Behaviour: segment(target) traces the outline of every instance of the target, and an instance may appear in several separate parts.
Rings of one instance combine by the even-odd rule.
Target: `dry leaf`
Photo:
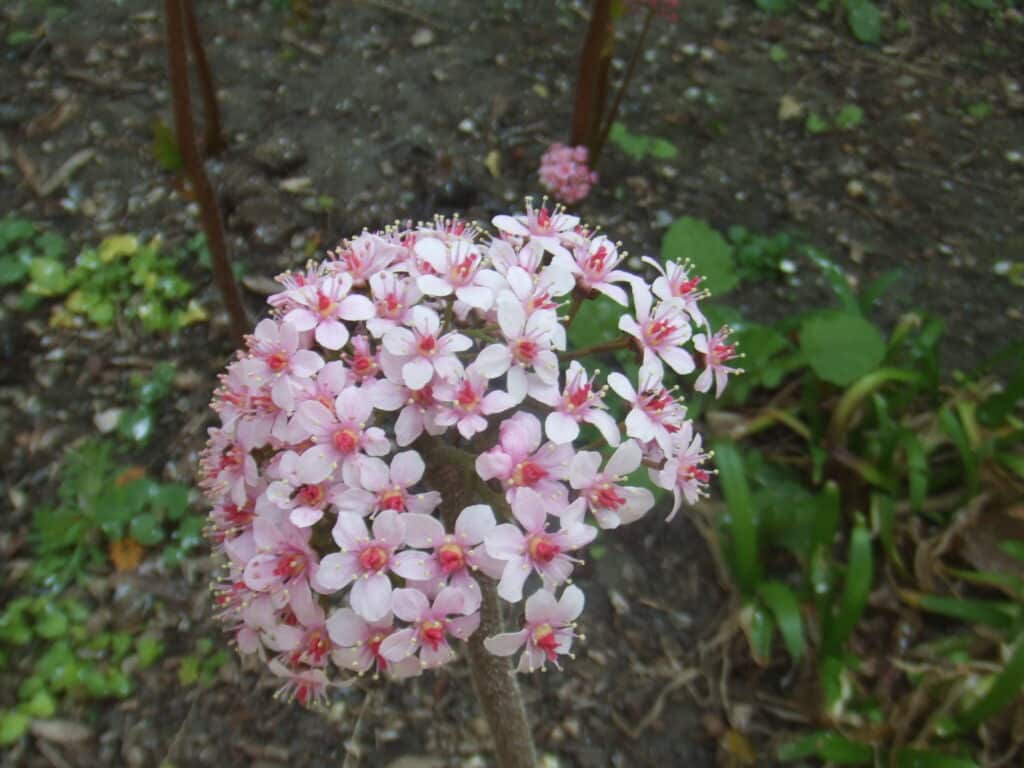
[[[729,729],[725,734],[720,744],[731,760],[727,763],[733,765],[751,766],[757,764],[756,754],[748,739],[737,730]]]
[[[780,100],[778,111],[778,120],[785,121],[799,119],[803,114],[803,107],[795,98],[786,93]]]
[[[131,572],[136,570],[142,559],[144,552],[144,548],[134,538],[129,537],[111,542],[107,552],[117,572]]]
[[[487,155],[484,162],[485,166],[492,176],[493,178],[498,179],[501,175],[501,158],[498,150],[491,150]]]
[[[138,466],[131,466],[124,469],[114,480],[115,485],[120,486],[125,486],[142,478],[147,474],[145,468]]]

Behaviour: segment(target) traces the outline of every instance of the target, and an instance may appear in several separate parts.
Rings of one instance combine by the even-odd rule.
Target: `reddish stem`
[[[225,304],[229,317],[232,336],[239,345],[244,341],[244,335],[251,328],[239,288],[232,271],[219,206],[196,146],[189,89],[185,35],[185,20],[181,0],[165,0],[167,56],[177,142],[182,156],[185,172],[194,190],[200,209],[201,219],[210,252],[214,278]]]
[[[612,14],[612,0],[593,0],[590,19],[580,56],[570,137],[570,146],[585,145],[591,153],[598,138],[608,90],[608,75],[614,42],[614,24]]]
[[[204,109],[205,123],[205,151],[208,156],[215,156],[225,149],[219,106],[211,67],[205,53],[194,9],[193,0],[182,0],[183,4],[188,45],[194,57],[199,87]]]
[[[589,164],[591,168],[595,167],[606,142],[612,126],[617,116],[624,95],[632,79],[642,52],[645,40],[651,26],[654,15],[654,7],[648,8],[641,31],[624,75],[605,120],[604,125],[594,146],[590,151]]]

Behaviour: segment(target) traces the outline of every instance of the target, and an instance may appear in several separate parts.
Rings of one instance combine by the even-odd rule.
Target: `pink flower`
[[[496,559],[506,561],[498,588],[498,595],[510,602],[518,602],[522,596],[523,585],[532,569],[539,573],[546,587],[563,583],[571,574],[575,560],[567,554],[588,544],[596,537],[597,529],[582,523],[586,505],[583,499],[579,499],[567,507],[554,512],[560,516],[561,529],[553,533],[547,530],[546,521],[551,504],[529,488],[523,488],[512,502],[513,514],[524,530],[511,523],[498,525],[485,539],[486,552]]]
[[[410,487],[420,482],[425,472],[425,463],[416,451],[405,451],[395,455],[389,468],[381,459],[365,457],[361,458],[356,467],[354,485],[337,496],[335,503],[341,513],[357,514],[361,516],[374,515],[385,509],[401,513],[408,512],[426,514],[434,510],[441,502],[441,493],[431,491],[417,494],[408,492]]]
[[[335,400],[333,412],[317,401],[308,401],[301,404],[297,410],[296,419],[315,444],[301,455],[296,470],[297,476],[303,483],[318,483],[330,477],[341,465],[357,460],[361,450],[372,456],[382,456],[390,450],[390,445],[383,430],[377,427],[365,427],[373,410],[373,400],[358,388],[351,387],[342,391]]]
[[[541,159],[539,175],[542,186],[557,198],[568,204],[584,199],[598,181],[598,174],[588,167],[588,152],[585,146],[570,147],[560,143],[554,143],[548,147]]]
[[[413,569],[404,572],[409,573],[418,571],[418,575],[408,577],[417,581],[434,582],[433,588],[448,585],[459,589],[466,595],[466,612],[473,612],[478,609],[481,601],[479,586],[471,572],[479,569],[492,578],[500,578],[505,564],[494,560],[486,552],[482,541],[497,526],[491,507],[484,505],[471,505],[462,511],[456,521],[454,534],[446,533],[443,525],[436,518],[421,514],[405,514],[406,532],[405,543],[410,547],[433,550],[429,557],[423,558],[421,553],[408,550],[398,553],[396,560],[411,560]]]
[[[322,518],[328,503],[337,504],[345,488],[342,484],[332,484],[325,481],[318,483],[303,483],[298,476],[297,467],[300,458],[294,451],[288,451],[282,455],[279,465],[279,470],[282,479],[272,482],[266,490],[266,497],[280,509],[289,511],[289,519],[292,524],[300,528],[309,528]]]
[[[564,389],[561,394],[555,387],[536,391],[534,398],[554,409],[545,418],[545,431],[549,439],[556,444],[572,443],[578,436],[581,422],[589,423],[596,427],[609,445],[616,446],[620,440],[620,433],[615,419],[607,413],[604,401],[604,389],[595,390],[582,365],[574,359],[569,365]]]
[[[557,600],[552,592],[542,589],[535,592],[525,601],[525,621],[522,631],[500,634],[484,639],[484,646],[492,655],[509,657],[525,645],[525,651],[520,657],[517,669],[521,672],[531,672],[544,668],[548,661],[559,667],[557,656],[570,654],[572,642],[575,637],[576,620],[583,610],[584,596],[581,590],[573,584],[563,590],[561,598]]]
[[[427,385],[436,374],[444,379],[456,378],[462,371],[462,365],[455,354],[471,349],[472,343],[469,338],[455,331],[439,336],[440,319],[435,311],[422,306],[413,308],[411,330],[397,326],[388,331],[383,338],[386,364],[389,355],[396,364],[400,362],[402,382],[413,391]]]
[[[654,505],[654,495],[646,488],[619,485],[621,481],[640,467],[642,460],[642,450],[634,440],[628,440],[618,448],[609,460],[603,472],[599,470],[602,454],[583,450],[575,456],[570,467],[569,482],[585,501],[603,529],[612,529],[639,519]]]
[[[604,236],[598,236],[590,239],[581,238],[574,246],[571,256],[557,256],[554,261],[554,265],[575,275],[577,283],[583,291],[601,293],[622,306],[629,306],[627,293],[616,283],[633,282],[633,276],[626,272],[616,269],[623,257],[614,243]]]
[[[687,421],[673,440],[673,448],[662,470],[649,470],[651,481],[658,486],[673,491],[674,497],[673,507],[667,520],[674,519],[684,497],[688,504],[693,505],[703,496],[707,495],[706,489],[711,474],[698,466],[710,458],[709,454],[702,451],[702,438],[700,434],[694,434],[692,422]]]
[[[324,366],[324,360],[319,354],[307,349],[299,349],[299,329],[288,321],[281,324],[266,318],[257,325],[254,333],[247,340],[253,356],[244,362],[245,374],[260,383],[271,382],[271,398],[280,408],[290,411],[294,408],[294,390],[301,386],[300,381],[309,378]]]
[[[323,610],[306,587],[289,591],[289,600],[287,610],[287,618],[295,621],[282,621],[268,628],[269,644],[278,651],[285,653],[291,666],[305,665],[311,667],[324,667],[333,646],[325,624]]]
[[[348,365],[352,376],[361,383],[374,380],[380,374],[379,353],[374,351],[368,338],[364,335],[357,335],[351,338],[352,352],[342,356]]]
[[[634,388],[625,376],[617,372],[608,375],[608,384],[617,395],[632,406],[625,423],[627,435],[644,443],[654,440],[666,452],[671,450],[672,440],[671,436],[680,429],[685,419],[686,410],[662,384],[663,372],[659,367],[644,365],[639,370],[639,391]]]
[[[636,319],[627,315],[620,316],[619,329],[638,339],[643,352],[645,365],[660,366],[662,360],[677,373],[682,375],[692,372],[695,367],[693,358],[680,346],[690,339],[691,329],[682,301],[674,299],[660,302],[652,311],[652,296],[649,289],[643,283],[633,283],[633,293],[636,310]]]
[[[357,515],[345,513],[339,515],[332,534],[341,551],[324,556],[320,564],[319,579],[324,589],[334,592],[353,584],[349,598],[353,609],[366,620],[371,622],[381,620],[392,608],[392,584],[387,572],[393,570],[395,550],[401,545],[405,535],[405,526],[399,514],[392,510],[385,510],[373,521],[373,538],[371,539],[363,519]]]
[[[434,381],[416,390],[410,389],[403,384],[388,380],[379,380],[373,384],[373,396],[375,400],[375,407],[385,411],[401,410],[393,428],[398,445],[404,447],[410,445],[425,431],[431,435],[439,435],[444,433],[446,426],[439,424],[438,420],[447,407],[435,395],[435,386],[441,389],[449,386],[436,377]],[[391,370],[390,375],[399,377],[400,382],[401,371]]]
[[[300,666],[292,668],[287,667],[280,660],[274,659],[269,662],[269,668],[276,676],[284,678],[285,682],[277,692],[278,697],[287,701],[297,701],[304,706],[309,706],[315,703],[325,705],[327,701],[327,689],[330,684],[325,672],[321,669],[313,669]]]
[[[550,311],[538,311],[528,316],[523,306],[515,298],[500,302],[498,309],[498,322],[506,343],[492,344],[481,351],[474,364],[487,378],[495,378],[507,373],[507,387],[509,394],[517,402],[521,402],[529,392],[537,389],[528,384],[527,370],[533,371],[541,385],[557,383],[558,375],[558,359],[552,348],[556,340],[565,341],[555,313]]]
[[[559,205],[550,212],[544,204],[534,209],[532,199],[526,198],[526,213],[514,216],[504,215],[495,216],[492,221],[502,234],[511,237],[518,242],[524,242],[529,250],[529,258],[533,258],[538,251],[529,247],[535,244],[540,247],[541,252],[546,251],[555,256],[571,256],[566,247],[579,240],[576,230],[580,223],[580,218],[565,213]],[[523,267],[521,255],[518,260]]]
[[[490,289],[479,283],[482,260],[481,252],[477,246],[462,238],[455,238],[448,242],[436,237],[417,239],[414,249],[415,255],[431,267],[433,274],[421,274],[417,279],[417,288],[428,296],[444,297],[454,294],[458,300],[475,309],[489,310],[493,301],[493,293]]]
[[[361,675],[373,667],[378,671],[388,673],[391,678],[407,677],[419,674],[421,665],[414,659],[392,664],[381,653],[381,644],[395,631],[392,612],[388,612],[383,618],[374,622],[367,622],[350,608],[345,607],[334,611],[328,619],[326,626],[331,639],[338,646],[333,652],[331,658],[338,667],[351,670]]]
[[[648,256],[643,256],[642,261],[657,270],[661,274],[652,284],[653,293],[662,300],[679,299],[683,301],[685,309],[695,323],[705,325],[706,321],[698,306],[698,301],[708,295],[706,291],[699,289],[700,277],[690,277],[687,268],[688,264],[681,264],[674,262],[668,262],[664,264]]]
[[[712,335],[708,328],[708,335],[698,334],[694,336],[694,348],[705,356],[705,369],[698,378],[694,385],[694,389],[699,392],[706,392],[710,389],[713,377],[715,382],[716,398],[721,396],[726,387],[729,374],[742,373],[742,369],[726,366],[726,362],[738,357],[735,344],[726,343],[730,330],[727,326],[723,326],[719,331]]]
[[[310,529],[300,529],[285,521],[276,523],[267,518],[257,517],[253,523],[253,539],[259,553],[248,561],[244,569],[244,580],[247,587],[257,592],[279,592],[287,594],[288,590],[307,584],[316,589],[322,588],[317,579],[320,564],[316,554],[309,543]]]
[[[556,266],[550,266],[535,274],[531,274],[521,267],[515,266],[507,270],[505,277],[508,288],[498,293],[498,305],[507,300],[517,302],[521,305],[528,317],[541,310],[556,314],[559,305],[554,299],[570,293],[575,286],[575,281],[571,273]],[[565,349],[565,328],[556,322],[552,330],[552,347],[559,349]]]
[[[484,480],[498,479],[506,490],[507,497],[511,502],[522,489],[531,489],[548,498],[565,499],[567,494],[565,486],[560,481],[567,477],[569,464],[574,453],[571,445],[557,445],[550,442],[541,446],[541,425],[536,416],[526,412],[519,412],[502,422],[499,432],[499,444],[477,458],[475,464],[477,474]]]
[[[412,278],[391,272],[380,272],[373,275],[369,282],[377,315],[367,321],[367,327],[372,335],[379,338],[392,328],[410,324],[412,320],[411,310],[422,299],[422,293]]]
[[[230,434],[221,429],[211,428],[209,432],[209,442],[201,457],[202,480],[201,484],[212,501],[217,502],[224,496],[228,496],[237,505],[242,505],[248,500],[247,487],[255,486],[259,480],[259,469],[251,454],[240,444],[232,440]]]
[[[488,380],[480,371],[476,365],[472,365],[454,382],[438,384],[437,395],[441,404],[434,418],[435,423],[443,428],[454,424],[464,438],[469,439],[487,428],[488,422],[485,417],[508,410],[517,403],[508,393],[501,391],[488,392]]]
[[[388,268],[403,255],[404,249],[398,244],[389,242],[377,235],[365,232],[330,253],[332,260],[325,263],[325,267],[333,272],[347,274],[351,277],[354,285],[361,286],[375,274]]]
[[[355,322],[367,320],[374,316],[375,310],[373,303],[365,296],[350,293],[353,278],[345,273],[337,276],[324,277],[317,283],[295,291],[291,299],[297,305],[285,315],[284,322],[293,324],[300,332],[313,331],[317,342],[327,349],[340,350],[349,340],[349,333],[343,321]]]
[[[422,668],[434,668],[449,662],[454,658],[454,653],[447,641],[448,634],[465,641],[476,631],[480,621],[480,614],[467,611],[465,596],[460,590],[449,587],[441,590],[431,605],[422,592],[416,589],[396,589],[393,602],[395,615],[412,626],[394,633],[384,640],[381,646],[381,654],[390,661],[399,662],[418,653]]]

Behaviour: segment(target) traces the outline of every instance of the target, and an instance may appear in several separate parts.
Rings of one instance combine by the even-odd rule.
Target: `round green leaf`
[[[877,328],[859,315],[838,311],[826,311],[811,315],[802,324],[799,335],[800,345],[808,363],[819,377],[840,386],[845,386],[876,368],[882,362],[885,352],[885,342]]]
[[[693,263],[695,273],[703,277],[702,286],[714,293],[726,293],[738,283],[739,279],[735,271],[732,247],[719,233],[705,222],[691,217],[682,217],[673,223],[663,238],[661,251],[662,261],[674,261],[682,263],[687,260]]]
[[[130,535],[140,543],[145,546],[151,546],[160,542],[164,536],[163,528],[160,522],[154,515],[148,514],[143,514],[135,517],[132,521],[130,527]]]
[[[29,725],[30,719],[26,714],[14,711],[5,711],[0,714],[0,746],[7,746],[13,744],[18,741],[27,730]]]

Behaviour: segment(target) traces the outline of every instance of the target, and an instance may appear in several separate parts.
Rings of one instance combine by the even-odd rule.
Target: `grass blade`
[[[724,495],[729,511],[729,521],[726,530],[731,546],[733,574],[743,594],[750,596],[756,593],[759,579],[758,536],[756,515],[742,458],[734,443],[726,441],[715,444],[715,458]]]
[[[859,518],[851,535],[843,591],[837,610],[826,628],[825,647],[828,652],[837,653],[854,628],[866,605],[873,579],[873,558],[870,532],[865,525],[863,519]]]
[[[794,662],[798,662],[804,654],[805,646],[802,617],[799,602],[790,588],[777,581],[769,581],[761,584],[760,595],[774,616],[775,622],[779,629],[788,652]]]
[[[1018,638],[1014,651],[1008,663],[995,679],[988,692],[958,719],[960,725],[967,730],[972,730],[1015,700],[1024,686],[1024,638]]]
[[[895,768],[978,768],[977,763],[968,759],[928,750],[918,750],[905,748],[897,751],[895,757]]]

